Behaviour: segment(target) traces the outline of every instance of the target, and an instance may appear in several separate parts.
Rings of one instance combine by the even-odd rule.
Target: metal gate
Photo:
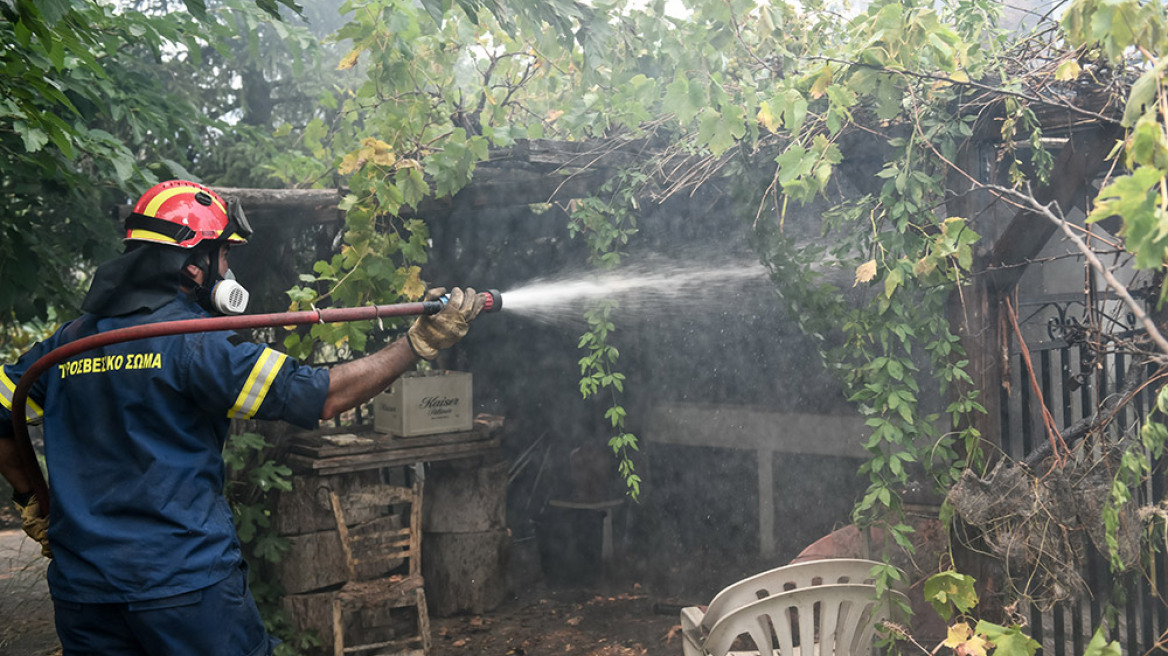
[[[1082,338],[1082,325],[1072,317],[1089,311],[1081,300],[1047,300],[1019,304],[1019,321],[1023,326],[1029,358],[1024,357],[1016,337],[1010,336],[1009,371],[1004,373],[1000,402],[1003,452],[1012,459],[1021,460],[1048,440],[1042,413],[1044,405],[1060,430],[1090,416],[1102,400],[1121,389],[1132,375],[1146,381],[1151,371],[1133,371],[1133,357],[1087,344]],[[1158,553],[1147,567],[1151,577],[1138,574],[1124,578],[1120,594],[1109,570],[1107,556],[1090,548],[1085,575],[1090,597],[1073,603],[1059,603],[1045,612],[1034,606],[1025,611],[1031,625],[1025,629],[1041,645],[1044,656],[1081,656],[1111,603],[1115,611],[1106,638],[1119,642],[1125,654],[1168,653],[1162,643],[1168,624],[1168,606],[1158,591],[1165,590],[1168,579],[1163,553]],[[1137,431],[1155,401],[1152,390],[1144,389],[1114,418],[1110,431]],[[1137,491],[1140,505],[1165,497],[1164,468],[1156,466],[1153,477]],[[1135,329],[1135,318],[1123,312],[1106,319],[1115,326],[1114,336],[1131,335]]]

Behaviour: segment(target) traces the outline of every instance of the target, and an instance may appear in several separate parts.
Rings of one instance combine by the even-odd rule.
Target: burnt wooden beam
[[[337,208],[347,189],[262,189],[215,187],[216,191],[225,197],[233,197],[239,200],[244,210],[256,227],[289,226],[299,226],[313,224],[343,224],[344,213]]]
[[[647,142],[640,140],[620,142],[612,141],[560,142],[548,140],[520,140],[510,147],[492,150],[488,161],[478,164],[471,183],[458,192],[454,198],[426,198],[416,210],[404,206],[399,215],[406,218],[449,213],[454,206],[477,208],[538,204],[584,196],[593,193],[607,178],[613,169],[632,164],[646,157]],[[342,222],[344,216],[337,207],[348,189],[259,189],[215,187],[221,195],[238,197],[249,216],[253,215],[265,223],[276,218],[283,224],[298,225]],[[121,206],[118,213],[123,219],[129,212],[129,206]]]
[[[1077,195],[1090,185],[1091,181],[1106,163],[1106,157],[1123,133],[1119,126],[1100,124],[1072,135],[1066,145],[1060,150],[1051,170],[1050,183],[1034,191],[1034,198],[1044,205],[1054,202],[1065,212],[1073,206]],[[1017,213],[992,246],[986,269],[993,289],[998,293],[1008,293],[1018,282],[1030,261],[1037,256],[1058,228],[1053,222],[1032,212],[1023,210]]]
[[[217,187],[214,190],[224,196],[231,196],[239,199],[246,211],[249,206],[256,205],[272,210],[291,210],[302,211],[306,209],[313,210],[330,209],[335,210],[345,191],[338,189],[261,189]]]
[[[343,215],[338,209],[339,202],[344,197],[345,189],[269,189],[214,187],[213,189],[222,196],[238,198],[249,218],[261,218],[264,222],[273,217],[279,217],[281,223],[294,224],[336,223],[343,220]],[[116,218],[123,221],[130,213],[133,205],[123,204],[115,208]]]
[[[399,215],[408,218],[449,213],[453,207],[499,207],[537,204],[579,197],[593,193],[616,168],[631,165],[650,156],[651,144],[646,140],[598,140],[567,142],[537,139],[517,141],[509,147],[492,149],[487,161],[479,163],[471,183],[452,198],[428,198],[415,210],[404,206]],[[337,207],[348,192],[346,188],[316,189],[265,189],[216,186],[214,191],[239,199],[246,213],[258,224],[288,226],[343,223],[343,213]],[[130,212],[132,205],[119,205],[114,209],[117,220],[123,220]]]
[[[404,218],[422,217],[448,214],[454,206],[475,208],[512,206],[537,204],[585,196],[595,191],[608,177],[607,170],[589,170],[568,174],[539,171],[515,171],[504,168],[478,170],[471,184],[459,191],[454,198],[426,198],[416,210],[408,207],[401,208],[399,215]],[[259,189],[215,187],[215,191],[226,197],[238,198],[248,216],[258,227],[269,226],[274,222],[287,226],[300,226],[343,222],[343,213],[337,207],[348,190],[342,189]],[[131,205],[119,205],[116,209],[117,220],[124,220],[131,210]]]

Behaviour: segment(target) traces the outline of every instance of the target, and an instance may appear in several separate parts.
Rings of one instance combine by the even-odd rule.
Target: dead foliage
[[[965,523],[976,528],[990,553],[1001,561],[1018,594],[1045,609],[1057,602],[1082,598],[1088,591],[1084,575],[1090,545],[1103,554],[1109,554],[1103,512],[1108,500],[1119,457],[1117,448],[1097,444],[1078,449],[1058,467],[1051,467],[1048,460],[1035,470],[1018,463],[1003,460],[983,479],[968,469],[948,494],[948,500]],[[1119,509],[1119,518],[1117,555],[1126,567],[1135,565],[1139,557],[1140,522],[1135,504],[1128,503]]]

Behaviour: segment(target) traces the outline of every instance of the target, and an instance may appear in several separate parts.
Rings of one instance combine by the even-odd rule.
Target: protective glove
[[[53,557],[47,534],[49,523],[48,518],[40,515],[39,503],[35,494],[31,494],[23,504],[17,499],[13,499],[15,507],[20,511],[22,519],[22,527],[27,535],[41,545],[42,556],[49,558]]]
[[[454,288],[449,295],[449,299],[444,308],[436,314],[419,316],[409,330],[407,337],[409,343],[414,352],[423,359],[432,360],[437,357],[438,351],[448,348],[457,342],[468,332],[469,324],[483,309],[485,298],[475,292],[474,288]],[[446,292],[445,288],[433,288],[426,293],[425,301],[437,300]]]

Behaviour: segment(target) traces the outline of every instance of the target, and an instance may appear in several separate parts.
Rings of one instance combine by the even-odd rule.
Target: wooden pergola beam
[[[649,144],[643,140],[563,142],[548,140],[519,140],[510,147],[493,149],[487,162],[480,163],[470,184],[458,192],[458,204],[464,207],[493,207],[537,204],[589,195],[594,192],[616,168],[629,165],[645,157]],[[316,189],[268,189],[216,186],[215,190],[222,195],[238,198],[247,214],[266,224],[275,219],[284,226],[343,223],[343,214],[337,207],[349,190],[342,188]],[[452,205],[452,198],[430,198],[424,200],[417,209],[402,207],[400,217],[414,217],[448,213]],[[131,205],[121,205],[114,209],[120,221],[130,213]]]
[[[519,140],[513,146],[491,150],[489,161],[478,164],[473,181],[457,194],[459,202],[463,207],[509,206],[534,204],[588,195],[601,185],[613,169],[630,164],[644,157],[648,144],[642,140],[626,141],[559,142],[550,140]],[[260,189],[215,187],[222,194],[239,198],[246,212],[265,215],[276,215],[296,224],[340,222],[343,217],[337,208],[347,189]],[[404,217],[421,216],[449,211],[451,198],[428,198],[415,210],[403,207],[400,214]]]

